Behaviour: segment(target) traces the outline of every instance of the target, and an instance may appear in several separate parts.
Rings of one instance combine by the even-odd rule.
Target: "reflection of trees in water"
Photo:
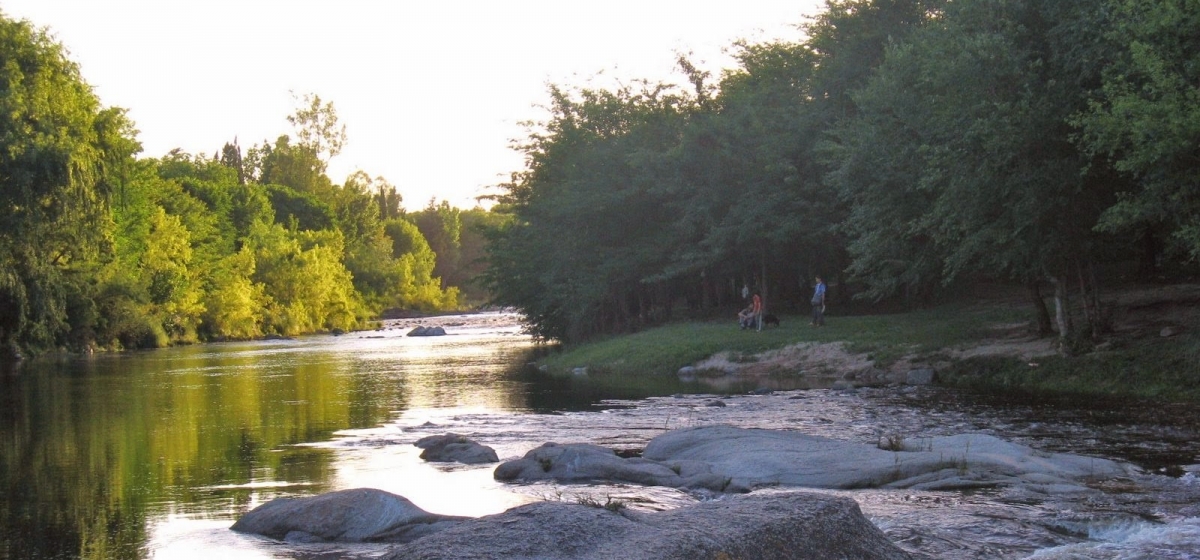
[[[335,430],[382,423],[399,399],[400,386],[377,377],[354,375],[335,359],[296,364],[271,353],[236,352],[249,346],[226,345],[76,360],[36,362],[23,365],[19,375],[4,376],[0,396],[0,474],[4,483],[0,513],[0,558],[136,558],[145,556],[148,520],[181,501],[189,511],[229,512],[246,508],[253,497],[250,488],[213,490],[211,486],[235,486],[263,480],[315,483],[317,491],[331,476],[331,451],[287,445],[329,439]]]

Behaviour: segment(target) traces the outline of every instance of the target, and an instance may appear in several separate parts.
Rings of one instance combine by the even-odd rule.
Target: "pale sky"
[[[294,131],[286,120],[298,104],[292,97],[311,93],[333,103],[349,141],[330,165],[329,176],[338,184],[356,169],[385,178],[399,189],[409,210],[423,208],[432,197],[468,209],[476,197],[524,166],[520,155],[510,149],[510,140],[526,136],[520,121],[542,119],[548,84],[580,85],[600,74],[601,80],[642,78],[677,82],[683,79],[675,70],[676,52],[691,52],[694,63],[716,76],[734,62],[722,51],[738,40],[800,39],[796,25],[823,8],[824,0],[596,0],[585,3],[562,0],[517,0],[414,2],[402,0],[206,0],[0,0],[0,9],[8,18],[25,19],[48,29],[63,44],[106,106],[125,107],[138,127],[144,157],[160,157],[173,148],[210,156],[236,137],[243,149]]]

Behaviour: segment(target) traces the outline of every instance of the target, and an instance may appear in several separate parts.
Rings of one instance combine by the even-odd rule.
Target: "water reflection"
[[[305,444],[328,441],[340,430],[372,428],[407,409],[475,407],[490,410],[525,410],[524,382],[507,378],[508,364],[520,362],[529,345],[511,318],[438,339],[404,338],[402,329],[295,340],[216,344],[148,352],[35,361],[18,365],[0,378],[0,558],[142,558],[156,554],[148,548],[149,530],[179,516],[220,518],[224,529],[237,511],[247,510],[266,496],[321,492],[346,483],[331,449]]]

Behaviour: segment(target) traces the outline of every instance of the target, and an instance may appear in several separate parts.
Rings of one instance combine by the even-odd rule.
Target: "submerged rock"
[[[407,542],[453,526],[467,518],[434,514],[424,511],[405,498],[380,490],[363,488],[334,492],[307,498],[277,498],[250,511],[230,527],[234,531],[257,534],[282,541],[307,543],[324,542]]]
[[[808,493],[778,493],[766,495],[738,496],[662,512],[637,512],[615,507],[601,507],[555,502],[530,503],[499,514],[466,521],[398,548],[383,557],[388,560],[424,560],[452,558],[462,560],[504,559],[519,560],[545,559],[590,560],[629,558],[652,560],[691,560],[715,558],[750,558],[764,560],[810,560],[838,558],[870,560],[897,560],[910,558],[864,517],[852,499]]]
[[[477,464],[498,462],[499,458],[493,448],[482,445],[458,434],[451,433],[442,435],[430,436],[419,439],[414,445],[424,450],[420,455],[421,459],[432,462],[456,462],[466,464]]]

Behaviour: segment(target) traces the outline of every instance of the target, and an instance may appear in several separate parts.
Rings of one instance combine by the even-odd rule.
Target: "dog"
[[[780,319],[773,314],[768,313],[763,316],[762,321],[764,326],[774,324],[775,328],[780,326]]]

